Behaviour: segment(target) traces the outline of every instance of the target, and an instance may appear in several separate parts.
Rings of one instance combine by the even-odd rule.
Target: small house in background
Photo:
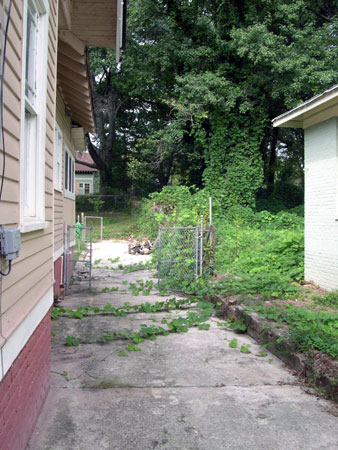
[[[272,124],[276,127],[304,128],[305,151],[305,279],[329,290],[338,290],[338,85],[335,86],[319,95],[310,99],[301,105],[274,119]]]
[[[77,162],[75,164],[75,195],[88,195],[96,193],[96,185],[98,184],[98,180],[99,174],[97,169]],[[95,164],[88,152],[84,152],[82,153],[77,153],[76,157],[77,161],[82,161],[88,164]]]

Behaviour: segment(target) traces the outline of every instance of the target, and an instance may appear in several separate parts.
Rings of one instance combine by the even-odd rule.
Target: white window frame
[[[87,195],[91,194],[92,192],[91,193],[92,189],[91,190],[92,186],[90,182],[86,182],[85,184],[84,182],[84,194]],[[86,186],[88,186],[88,192],[86,192]]]
[[[67,146],[65,146],[64,157],[64,196],[69,199],[74,200],[75,200],[75,159],[73,155]],[[71,168],[70,169],[69,163],[71,164]]]
[[[24,5],[22,69],[21,142],[20,171],[20,232],[28,232],[48,227],[49,223],[45,221],[45,159],[46,125],[47,79],[49,2],[45,0],[25,0]],[[34,53],[33,59],[35,70],[35,85],[29,99],[26,95],[26,65],[28,4],[34,9],[36,14],[37,28],[36,40],[32,45]]]
[[[62,163],[63,159],[64,147],[63,134],[59,125],[55,122],[55,129],[54,152],[54,173],[53,179],[54,189],[60,192],[62,192],[63,187],[62,183],[63,179],[63,165]]]

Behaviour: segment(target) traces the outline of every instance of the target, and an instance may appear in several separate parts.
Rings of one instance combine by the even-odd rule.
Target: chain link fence
[[[201,236],[199,227],[176,227],[172,228],[160,228],[158,239],[158,284],[160,289],[182,290],[185,285],[195,281],[200,272],[201,250]]]

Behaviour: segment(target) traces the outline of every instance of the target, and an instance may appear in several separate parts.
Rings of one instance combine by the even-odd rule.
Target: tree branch
[[[97,169],[104,171],[106,171],[106,166],[103,161],[98,152],[97,149],[91,141],[89,135],[89,133],[86,133],[86,137],[88,146],[89,153],[93,160]]]
[[[324,15],[319,12],[308,6],[306,6],[306,9],[310,11],[316,15],[318,17],[326,21],[331,22],[331,18]]]

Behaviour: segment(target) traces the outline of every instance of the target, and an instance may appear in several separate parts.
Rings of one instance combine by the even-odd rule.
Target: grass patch
[[[127,237],[135,233],[136,225],[136,221],[137,217],[132,213],[128,211],[123,211],[119,212],[103,212],[95,213],[89,212],[83,214],[90,216],[103,217],[103,239],[122,239]],[[100,238],[100,221],[97,219],[87,219],[86,223],[88,227],[93,226],[93,241],[98,241]]]

